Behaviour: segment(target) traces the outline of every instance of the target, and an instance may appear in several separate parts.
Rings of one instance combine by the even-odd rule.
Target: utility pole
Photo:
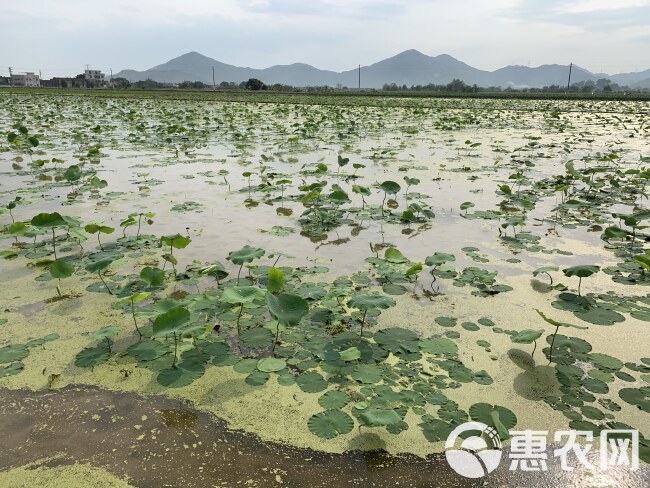
[[[570,89],[571,76],[572,70],[572,62],[570,65],[568,80],[567,89],[567,93]]]
[[[13,80],[12,67],[8,67],[9,72],[10,76],[10,86],[13,87]]]
[[[212,73],[213,85],[213,89],[216,90],[215,72],[215,71],[214,67],[212,67]]]
[[[112,84],[113,72],[112,68],[109,68],[110,72],[110,81]]]
[[[361,65],[359,65],[358,70],[358,88],[360,91],[361,87]]]

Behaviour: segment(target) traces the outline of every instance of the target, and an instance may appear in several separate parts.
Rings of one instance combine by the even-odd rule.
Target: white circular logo
[[[449,435],[445,444],[446,457],[449,464],[458,474],[468,478],[480,478],[493,471],[498,467],[502,454],[501,448],[502,446],[500,437],[495,429],[483,423],[477,422],[467,422],[455,428]],[[465,432],[473,433],[466,437],[457,445],[458,438]]]

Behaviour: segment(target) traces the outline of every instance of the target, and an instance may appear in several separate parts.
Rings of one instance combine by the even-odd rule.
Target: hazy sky
[[[189,51],[196,51],[229,64],[262,68],[277,64],[304,62],[320,68],[339,71],[373,63],[407,49],[416,49],[428,55],[449,54],[477,68],[492,70],[510,64],[531,65],[573,62],[592,71],[612,73],[650,69],[650,0],[376,0],[0,0],[0,73],[6,76],[9,65],[17,72],[41,69],[44,77],[77,74],[87,62],[94,68],[116,72],[123,68],[146,69]]]

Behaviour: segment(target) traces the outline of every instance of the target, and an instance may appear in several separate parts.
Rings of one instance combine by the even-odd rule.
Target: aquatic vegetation
[[[443,441],[455,426],[470,419],[488,424],[506,439],[511,428],[627,428],[621,420],[637,418],[641,428],[648,412],[649,359],[638,354],[644,322],[650,322],[647,186],[649,177],[647,106],[633,102],[432,99],[347,97],[321,97],[315,105],[301,95],[281,103],[210,103],[198,91],[181,100],[2,95],[0,99],[3,167],[0,250],[9,288],[14,280],[34,280],[36,287],[8,300],[0,328],[10,332],[0,348],[0,379],[31,367],[38,340],[12,325],[12,314],[39,310],[82,318],[61,335],[86,341],[59,362],[85,369],[84,382],[124,381],[136,369],[150,380],[147,391],[183,397],[201,377],[209,384],[225,372],[259,398],[278,386],[295,398],[290,418],[314,445],[354,446],[358,437],[382,439],[393,450],[391,434],[419,444]],[[58,298],[29,300],[27,296],[56,279]],[[541,425],[518,425],[531,417],[516,400],[521,397],[534,404]],[[553,409],[566,418],[566,425],[548,425],[548,414]],[[102,307],[113,306],[113,318],[104,325]],[[65,372],[74,383],[80,373],[73,366]],[[538,345],[549,362],[539,366]],[[634,339],[628,348],[620,347],[621,337]],[[85,244],[95,233],[98,247]],[[60,292],[62,278],[71,292]]]

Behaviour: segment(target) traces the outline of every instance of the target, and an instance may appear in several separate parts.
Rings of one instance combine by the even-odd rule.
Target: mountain
[[[510,66],[491,71],[477,69],[446,54],[431,57],[416,50],[408,50],[394,56],[361,68],[361,88],[380,88],[385,84],[408,85],[446,84],[455,79],[459,79],[470,85],[512,87],[540,87],[553,84],[565,85],[568,79],[569,67],[564,65],[543,65],[538,67]],[[177,83],[184,81],[199,81],[212,85],[213,77],[217,84],[223,81],[239,83],[250,78],[258,78],[268,85],[277,83],[295,86],[336,86],[357,87],[359,82],[359,69],[340,72],[322,70],[303,63],[280,65],[259,69],[229,65],[195,52],[190,52],[144,71],[122,70],[114,77],[123,77],[132,82],[149,79],[160,82]],[[571,83],[608,78],[621,85],[646,86],[650,77],[650,69],[642,72],[610,75],[603,73],[592,73],[574,64],[571,75]]]

